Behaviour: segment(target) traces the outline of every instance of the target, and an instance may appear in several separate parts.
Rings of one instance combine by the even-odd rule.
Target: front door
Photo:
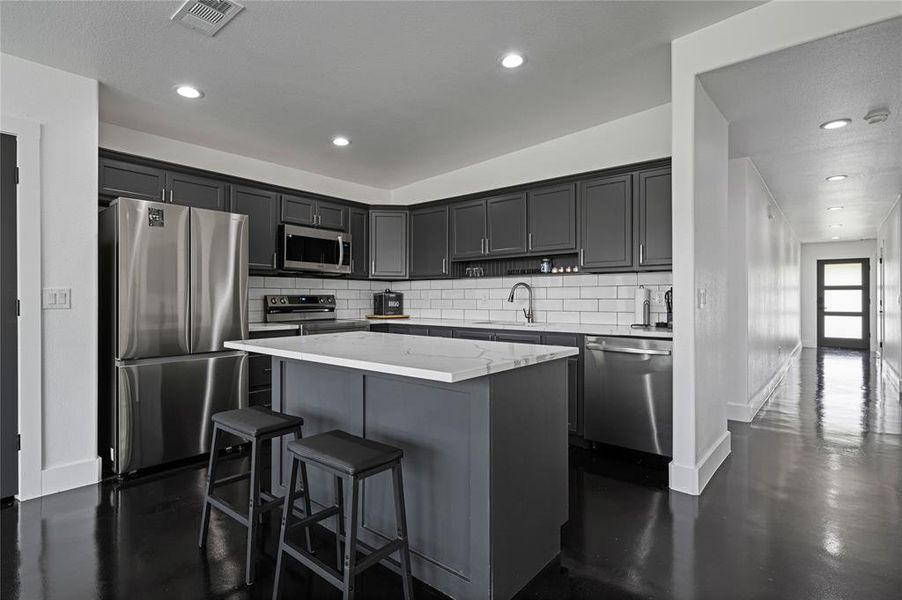
[[[817,260],[818,301],[818,347],[869,349],[870,343],[869,304],[869,258],[859,259]]]

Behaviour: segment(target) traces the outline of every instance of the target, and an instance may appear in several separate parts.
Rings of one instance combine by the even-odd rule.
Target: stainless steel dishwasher
[[[584,435],[585,439],[666,456],[672,456],[672,340],[585,336]]]

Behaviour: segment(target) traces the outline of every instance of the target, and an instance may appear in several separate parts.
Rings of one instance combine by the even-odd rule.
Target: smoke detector
[[[231,0],[187,0],[170,19],[175,22],[211,37],[218,32],[239,13],[243,10],[244,6]]]

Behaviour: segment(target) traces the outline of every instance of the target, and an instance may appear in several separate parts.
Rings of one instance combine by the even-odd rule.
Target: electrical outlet
[[[707,302],[707,288],[697,288],[697,309],[705,309]]]
[[[71,309],[71,288],[44,288],[42,291],[42,309]]]

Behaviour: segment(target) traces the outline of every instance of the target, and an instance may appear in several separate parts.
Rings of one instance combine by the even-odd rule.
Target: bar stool
[[[289,434],[293,435],[295,440],[301,439],[303,418],[280,413],[261,407],[256,406],[216,413],[211,417],[214,424],[198,546],[205,548],[211,509],[216,508],[247,528],[246,571],[246,583],[251,586],[254,580],[258,524],[264,513],[281,505],[282,499],[261,490],[261,447],[263,442]],[[224,433],[232,434],[251,444],[251,468],[249,472],[241,473],[217,480],[215,476],[218,462],[218,452]],[[237,482],[245,479],[250,479],[248,508],[245,514],[221,497],[214,496],[215,488]],[[301,474],[303,493],[295,491],[294,499],[303,494],[305,516],[312,514],[310,502],[306,492],[308,488],[306,469],[302,467]],[[307,550],[311,549],[308,531]]]
[[[402,450],[391,446],[362,438],[339,430],[335,430],[288,443],[287,448],[291,460],[288,491],[284,499],[273,595],[273,600],[279,599],[284,554],[292,557],[342,591],[344,600],[352,600],[355,592],[355,577],[366,569],[384,559],[386,566],[401,576],[405,600],[412,600],[413,596],[401,467]],[[380,548],[376,549],[358,540],[358,504],[360,482],[389,469],[392,471],[397,537]],[[309,513],[301,520],[291,523],[295,483],[299,468],[303,478],[306,462],[334,475],[335,493],[335,504],[314,514]],[[285,535],[292,529],[303,526],[308,534],[312,525],[331,516],[337,516],[336,539],[338,569],[334,569],[312,554],[308,546],[306,551],[290,542]],[[344,509],[344,485],[346,481],[350,491],[349,510]],[[356,554],[358,550],[367,555],[358,563]],[[388,557],[399,551],[400,562]],[[341,549],[342,538],[345,542],[343,555]]]

